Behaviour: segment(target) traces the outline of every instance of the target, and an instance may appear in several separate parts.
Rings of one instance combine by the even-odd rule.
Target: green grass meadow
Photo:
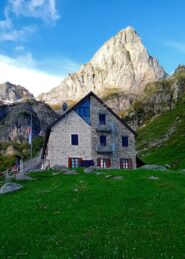
[[[161,164],[163,165],[168,164],[174,169],[181,169],[185,168],[185,112],[184,114],[185,106],[185,93],[182,98],[176,106],[176,107],[171,110],[166,112],[158,117],[149,122],[146,126],[138,130],[138,136],[136,139],[136,144],[139,157],[149,164]]]
[[[185,174],[178,172],[163,171],[121,170],[109,170],[99,175],[93,174],[85,174],[80,170],[79,175],[65,175],[61,174],[52,176],[52,171],[41,173],[31,173],[36,181],[22,182],[25,188],[17,192],[0,196],[0,213],[1,217],[0,234],[0,258],[46,258],[50,259],[59,258],[170,258],[185,258]],[[111,175],[124,175],[124,180],[106,179],[106,174]],[[159,180],[148,180],[151,175],[159,176]]]

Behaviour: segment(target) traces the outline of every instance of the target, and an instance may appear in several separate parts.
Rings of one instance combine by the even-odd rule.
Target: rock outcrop
[[[77,101],[90,91],[93,91],[101,97],[108,97],[115,93],[120,93],[128,96],[129,101],[124,103],[127,109],[130,105],[130,94],[136,96],[141,94],[144,90],[147,83],[156,81],[165,78],[166,74],[162,67],[158,64],[157,60],[149,55],[146,49],[143,45],[139,37],[132,27],[127,27],[109,40],[102,46],[88,63],[82,66],[79,72],[71,74],[60,83],[62,84],[47,93],[41,94],[37,99],[50,103],[60,103],[73,100],[73,101]],[[120,102],[119,106],[123,106]],[[111,103],[108,104],[112,107]]]
[[[141,127],[145,125],[145,123],[167,111],[172,110],[178,104],[182,97],[185,93],[185,66],[179,66],[175,71],[173,75],[171,75],[168,79],[148,84],[145,88],[144,92],[143,92],[142,96],[132,103],[131,107],[126,111],[124,115],[124,119],[130,126],[136,130]]]
[[[31,99],[35,97],[25,88],[19,85],[15,85],[9,82],[4,82],[6,83],[0,84],[0,101],[3,102],[14,102],[19,101],[25,99]]]
[[[33,136],[44,136],[44,133],[48,126],[57,119],[58,115],[45,103],[37,101],[33,99],[9,105],[1,105],[0,108],[0,141],[17,141],[21,142],[28,139],[28,134],[27,129],[30,125],[31,117],[31,113],[33,122],[32,126],[32,130]]]
[[[10,182],[6,182],[0,189],[0,194],[4,194],[17,191],[23,188],[23,186],[17,183]]]

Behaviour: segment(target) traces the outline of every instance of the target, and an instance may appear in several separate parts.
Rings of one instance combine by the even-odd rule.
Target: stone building
[[[57,165],[63,165],[71,168],[94,165],[104,168],[136,168],[135,136],[135,132],[121,119],[100,99],[92,92],[91,92],[78,102],[78,103],[68,110],[56,121],[50,126],[47,132],[43,149],[42,158],[49,163],[50,167]]]

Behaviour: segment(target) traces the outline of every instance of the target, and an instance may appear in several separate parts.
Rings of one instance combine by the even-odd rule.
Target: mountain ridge
[[[157,81],[166,77],[166,74],[163,68],[161,67],[156,59],[149,55],[140,38],[133,28],[130,26],[122,30],[103,44],[88,63],[82,66],[78,72],[69,75],[62,81],[60,85],[54,88],[49,93],[44,93],[38,96],[38,100],[44,101],[48,103],[60,103],[68,101],[77,101],[89,92],[92,91],[96,94],[101,97],[105,96],[106,91],[110,92],[113,91],[123,92],[128,95],[130,94],[139,94],[143,91],[145,86],[147,83]]]
[[[16,85],[7,81],[5,82],[0,84],[0,98],[1,102],[8,103],[14,103],[14,102],[23,100],[28,99],[33,99],[34,97],[26,88],[18,84],[19,85]]]

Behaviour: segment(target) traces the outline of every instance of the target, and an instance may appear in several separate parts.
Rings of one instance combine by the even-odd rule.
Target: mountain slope
[[[150,95],[149,100],[151,100],[153,95],[153,100],[160,100],[161,95],[165,95],[166,93],[167,103],[164,99],[159,102],[151,103],[153,102],[145,102],[139,104],[135,112],[135,115],[130,117],[130,122],[136,120],[138,124],[139,119],[141,124],[146,124],[138,130],[138,136],[136,140],[137,151],[139,156],[147,163],[168,164],[173,168],[182,169],[180,168],[185,168],[185,115],[185,72],[177,70],[176,73],[166,82],[161,83],[161,85],[166,87],[165,91],[159,91],[160,88]],[[158,105],[158,111],[161,115],[155,114],[155,109]],[[174,85],[178,86],[174,92],[171,92]],[[171,102],[168,98],[170,92],[173,93],[171,96]]]
[[[15,85],[9,82],[4,82],[6,83],[0,84],[0,100],[4,102],[14,102],[25,99],[31,99],[35,97],[31,94],[29,92],[27,89],[19,85]]]
[[[143,94],[134,101],[131,106],[128,110],[124,111],[122,115],[128,124],[135,129],[139,128],[145,125],[149,120],[153,119],[161,114],[166,111],[171,110],[177,105],[182,96],[185,92],[185,71],[183,70],[185,66],[179,66],[176,70],[174,74],[167,79],[148,84],[145,88]]]
[[[146,84],[164,78],[166,75],[165,71],[161,68],[156,59],[150,56],[141,41],[139,37],[132,27],[128,27],[124,30],[120,31],[117,35],[113,37],[104,44],[87,64],[83,65],[79,72],[71,74],[61,82],[61,85],[44,94],[41,94],[38,98],[43,101],[53,103],[60,103],[73,100],[76,101],[81,98],[90,91],[93,91],[97,94],[102,97],[108,96],[115,92],[127,94],[127,99],[129,99],[129,94],[136,95],[141,94]],[[130,102],[125,102],[126,107],[130,106]]]
[[[45,103],[37,101],[33,99],[32,100],[22,101],[22,102],[10,105],[0,105],[0,141],[4,142],[7,141],[17,141],[21,142],[26,140],[27,142],[28,136],[27,129],[30,125],[31,117],[31,113],[33,118],[33,136],[39,135],[44,136],[44,132],[49,125],[57,119],[57,114]]]

